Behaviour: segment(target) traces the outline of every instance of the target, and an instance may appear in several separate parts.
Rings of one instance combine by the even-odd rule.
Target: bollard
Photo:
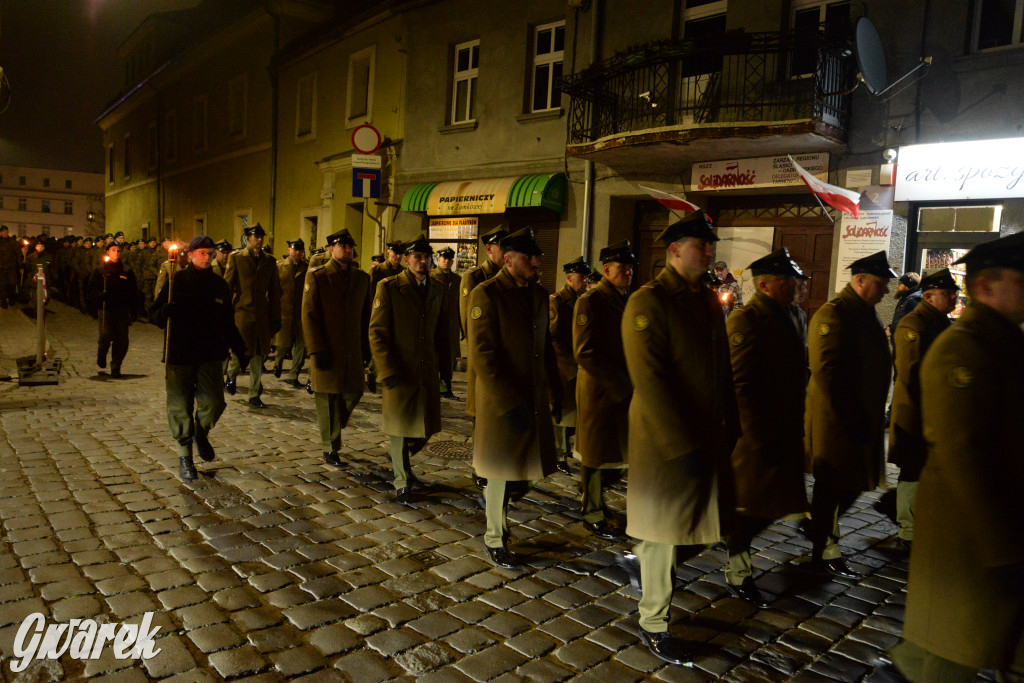
[[[59,384],[59,375],[61,367],[61,360],[47,360],[45,352],[46,342],[46,329],[45,306],[47,299],[47,288],[42,265],[38,265],[34,279],[36,283],[36,324],[37,334],[36,353],[35,357],[29,356],[16,359],[19,375],[19,386],[48,385]]]
[[[45,275],[41,264],[37,266],[37,271],[34,278],[36,282],[36,323],[37,333],[36,356],[36,366],[41,368],[45,357],[45,315],[46,293],[47,293]]]

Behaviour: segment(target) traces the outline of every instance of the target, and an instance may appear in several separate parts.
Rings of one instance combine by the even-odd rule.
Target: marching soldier
[[[957,262],[965,265],[968,306],[955,325],[939,335],[928,351],[920,369],[921,415],[928,456],[920,478],[907,596],[904,641],[890,652],[900,672],[911,681],[974,681],[979,669],[997,670],[997,680],[1019,680],[1024,669],[1024,519],[1020,512],[1020,499],[1024,486],[1024,462],[1020,456],[1024,433],[1024,281],[1024,234],[1019,233],[977,246]]]
[[[107,364],[107,353],[111,350],[110,373],[112,378],[121,377],[121,367],[129,346],[129,327],[139,313],[135,275],[120,262],[121,244],[111,241],[106,248],[107,261],[94,271],[90,280],[89,287],[92,304],[98,313],[100,324],[97,357],[97,365],[104,369]]]
[[[5,309],[16,302],[16,294],[21,262],[21,253],[18,247],[17,238],[10,238],[8,226],[2,225],[0,229],[0,307]]]
[[[408,267],[397,276],[386,278],[378,283],[369,324],[369,345],[378,373],[383,381],[382,430],[390,437],[390,456],[395,475],[396,500],[404,504],[412,501],[412,484],[416,481],[411,472],[409,458],[423,448],[430,436],[441,430],[440,379],[445,378],[450,382],[449,301],[444,284],[429,276],[433,249],[424,234],[404,246],[404,253]]]
[[[582,515],[585,528],[598,537],[607,540],[619,538],[605,519],[603,489],[621,479],[628,457],[628,411],[633,389],[626,365],[621,332],[622,320],[636,262],[630,243],[626,240],[602,249],[599,255],[605,275],[599,284],[580,296],[574,308],[573,327],[573,349],[578,368],[576,392],[577,426],[576,448],[581,458]]]
[[[327,236],[327,250],[331,258],[326,264],[310,270],[307,275],[302,302],[302,324],[307,353],[314,358],[310,374],[324,461],[328,464],[340,467],[341,432],[364,391],[363,367],[370,355],[366,333],[369,323],[371,298],[370,275],[353,266],[352,259],[355,242],[346,228]]]
[[[815,567],[833,576],[851,579],[860,577],[845,562],[839,546],[839,519],[863,491],[874,489],[881,480],[884,464],[884,413],[891,373],[891,359],[885,332],[874,308],[888,292],[889,280],[897,276],[888,263],[884,250],[852,262],[850,283],[836,296],[816,312],[809,325],[809,353],[811,372],[805,411],[805,449],[815,480],[811,504],[812,557]]]
[[[281,306],[280,282],[275,260],[261,249],[266,232],[259,223],[245,229],[246,247],[230,253],[224,277],[232,293],[232,302],[235,313],[235,323],[245,342],[250,355],[248,405],[254,408],[266,408],[260,397],[262,390],[262,375],[264,358],[269,355],[272,336],[281,329]],[[237,377],[241,370],[239,359],[233,356],[229,365],[226,387],[228,393],[234,395]]]
[[[403,242],[399,241],[393,241],[386,244],[385,261],[378,266],[371,269],[371,284],[375,291],[376,286],[383,278],[396,276],[403,271],[402,260]]]
[[[484,489],[486,524],[484,541],[489,558],[497,567],[514,568],[520,565],[518,557],[507,548],[507,510],[511,487],[528,488],[555,470],[555,451],[551,414],[560,410],[560,385],[547,322],[548,293],[537,282],[541,250],[530,228],[525,228],[500,240],[504,266],[497,275],[473,289],[469,297],[468,336],[470,362],[475,369],[476,418],[474,428],[473,469],[488,481]]]
[[[944,268],[921,278],[919,285],[923,298],[914,310],[902,317],[894,333],[896,378],[893,391],[888,460],[900,468],[896,494],[897,506],[898,544],[909,551],[913,539],[915,500],[921,470],[924,465],[927,451],[921,426],[921,396],[919,371],[926,352],[941,332],[951,326],[948,316],[956,307],[959,289],[948,269]]]
[[[572,470],[567,462],[572,449],[570,441],[577,425],[576,395],[577,379],[577,363],[573,353],[573,310],[580,295],[585,290],[586,276],[590,271],[590,267],[581,256],[563,265],[566,282],[558,292],[550,296],[549,307],[549,327],[561,382],[562,410],[560,415],[553,415],[556,450],[556,469],[571,476]]]
[[[452,271],[452,267],[455,257],[455,251],[449,246],[437,252],[437,267],[431,271],[430,276],[438,281],[445,289],[448,304],[449,328],[447,335],[450,345],[450,365],[453,371],[457,361],[461,354],[460,342],[462,334],[459,308],[457,304],[459,298],[460,276]],[[441,380],[441,397],[458,401],[452,391],[450,378]]]
[[[275,337],[276,356],[274,368],[274,376],[280,379],[285,355],[290,351],[291,363],[287,383],[296,388],[303,387],[297,378],[305,360],[305,348],[302,332],[301,309],[303,290],[308,265],[304,257],[304,244],[301,238],[288,242],[288,257],[277,262],[281,293],[281,329]]]
[[[163,254],[167,257],[159,266],[157,275],[155,281],[154,298],[165,285],[171,272],[170,251],[164,250]],[[175,267],[179,271],[185,268],[188,264],[188,258],[185,249],[177,249],[174,250],[176,260]]]
[[[162,288],[150,309],[150,317],[160,328],[167,328],[166,386],[168,422],[171,434],[178,446],[180,478],[184,481],[194,481],[199,478],[193,462],[193,444],[198,450],[203,461],[213,461],[215,452],[209,440],[209,434],[225,409],[224,388],[221,379],[221,365],[230,348],[243,359],[246,352],[244,343],[235,325],[226,281],[214,274],[210,266],[215,251],[212,239],[206,236],[198,236],[191,241],[186,250],[191,264],[174,275],[173,293],[168,285]]]
[[[225,274],[229,255],[233,250],[232,245],[226,240],[221,240],[215,244],[215,259],[211,266],[213,273],[223,278]]]
[[[686,665],[691,658],[682,641],[670,635],[668,628],[676,546],[718,543],[726,531],[734,508],[733,477],[728,457],[739,433],[735,398],[723,315],[716,293],[705,283],[716,237],[706,213],[698,211],[670,225],[656,238],[667,247],[667,265],[657,276],[630,296],[623,316],[622,331],[625,356],[634,391],[629,410],[628,453],[630,468],[627,496],[627,534],[639,540],[633,551],[638,559],[643,594],[639,603],[641,638],[655,656],[671,664]]]
[[[752,540],[775,520],[792,516],[803,517],[808,508],[804,479],[803,425],[806,379],[806,353],[803,339],[789,312],[799,279],[805,275],[783,247],[749,264],[756,292],[749,303],[728,316],[727,327],[734,382],[742,433],[731,455],[736,484],[736,524],[727,538],[729,561],[725,571],[726,587],[732,595],[761,607],[767,604],[752,577],[750,547]]]
[[[307,271],[307,279],[311,270],[327,263],[332,258],[328,250],[324,248],[321,248],[312,250]]]

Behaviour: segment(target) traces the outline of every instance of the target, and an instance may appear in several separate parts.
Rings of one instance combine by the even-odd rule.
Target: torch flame
[[[104,262],[109,262],[109,256],[104,256]]]
[[[179,247],[175,244],[171,244],[169,248],[169,251],[176,251],[178,248]]]

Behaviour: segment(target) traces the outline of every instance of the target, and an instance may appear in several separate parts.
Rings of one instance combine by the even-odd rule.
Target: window
[[[48,178],[44,178],[43,181],[43,187],[46,188],[50,187],[50,179]]]
[[[562,75],[565,31],[565,22],[561,21],[536,27],[534,34],[533,54],[532,93],[531,111],[541,111],[560,107],[560,93],[558,82]]]
[[[918,232],[998,232],[1000,227],[1002,205],[985,205],[983,206],[965,206],[927,207],[919,209]]]
[[[23,211],[27,211],[27,199],[22,197],[23,198],[18,198],[18,210]]]
[[[72,180],[68,178],[65,182],[65,189],[72,189]]]
[[[64,214],[69,215],[73,214],[73,200],[64,200]]]
[[[44,199],[41,202],[41,213],[50,213],[51,211],[50,200]]]
[[[972,35],[972,50],[979,51],[1022,44],[1022,24],[1024,24],[1024,0],[975,0]]]
[[[195,98],[193,102],[192,130],[193,136],[193,151],[204,151],[207,146],[207,117],[208,99],[206,95],[202,95]]]
[[[852,26],[850,18],[850,2],[843,0],[836,2],[827,2],[823,0],[796,0],[793,7],[793,29],[796,41],[792,72],[793,76],[812,74],[817,70],[817,43],[820,29],[824,27],[825,37],[844,38],[852,35]]]
[[[124,143],[123,174],[125,179],[129,179],[131,176],[131,136],[127,132],[124,137]]]
[[[159,145],[157,129],[157,123],[154,121],[149,123],[148,132],[148,166],[149,170],[155,169],[158,163]]]
[[[228,133],[231,138],[244,138],[246,134],[246,119],[247,113],[246,109],[247,97],[247,74],[242,74],[228,83]]]
[[[108,169],[108,183],[113,185],[115,178],[115,173],[114,166],[115,158],[114,145],[110,144],[108,147],[107,163]]]
[[[299,79],[297,86],[296,119],[296,140],[301,141],[315,138],[316,134],[317,112],[317,73],[311,73]]]
[[[375,57],[375,47],[372,46],[349,56],[347,104],[346,108],[348,128],[357,125],[369,122],[372,117],[372,109]]]
[[[166,158],[168,162],[172,162],[176,159],[177,145],[177,128],[176,111],[172,110],[165,115],[165,146]]]
[[[19,176],[19,185],[21,186],[25,186],[26,184],[26,177],[24,176]]]
[[[453,77],[452,123],[472,121],[476,119],[476,86],[478,70],[479,50],[479,40],[460,44],[455,46],[454,72]]]

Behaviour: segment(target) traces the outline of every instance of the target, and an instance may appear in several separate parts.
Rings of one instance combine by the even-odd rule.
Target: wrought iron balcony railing
[[[845,42],[822,30],[811,34],[733,33],[692,41],[665,42],[642,47],[562,78],[562,88],[570,97],[568,144],[582,144],[612,135],[665,127],[700,127],[709,124],[744,125],[809,119],[845,130],[851,96],[843,92],[850,88],[857,67]]]

